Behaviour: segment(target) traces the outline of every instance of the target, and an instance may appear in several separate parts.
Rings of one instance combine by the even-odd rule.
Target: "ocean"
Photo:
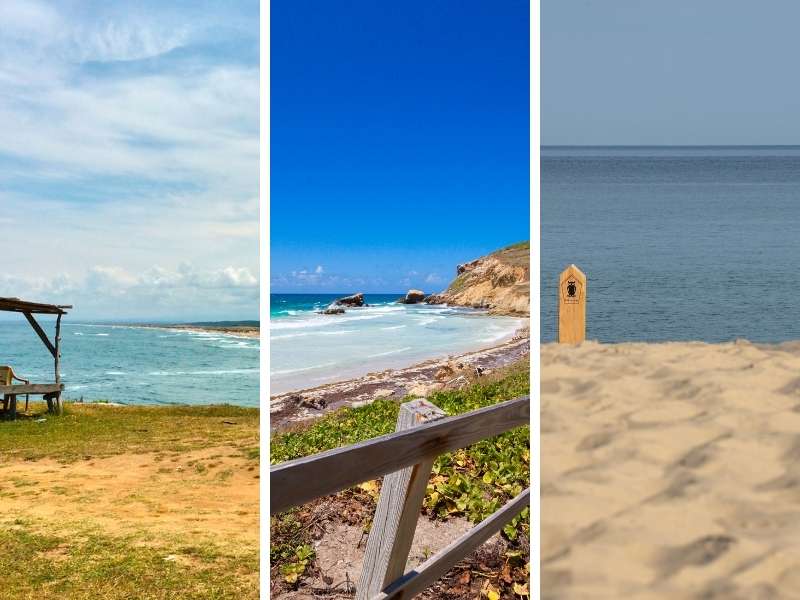
[[[120,325],[71,322],[68,314],[62,321],[61,366],[62,380],[65,385],[65,398],[73,400],[117,402],[127,404],[189,404],[200,405],[222,403],[257,407],[259,403],[259,340],[190,331],[133,327]],[[19,376],[35,382],[53,382],[53,359],[28,323],[20,314],[19,322],[8,320],[0,321],[0,364],[10,364]],[[52,340],[53,320],[40,316],[39,321]]]
[[[764,343],[800,339],[800,147],[542,147],[541,166],[541,340],[546,343],[556,339],[558,274],[572,262],[587,274],[587,338],[604,342],[690,340],[721,342],[743,338]]]
[[[372,371],[409,366],[420,361],[492,346],[510,337],[525,321],[516,318],[492,316],[472,309],[440,306],[395,304],[401,294],[364,294],[369,307],[347,308],[345,315],[320,315],[315,312],[346,294],[270,294],[270,394],[277,394],[362,375]]]

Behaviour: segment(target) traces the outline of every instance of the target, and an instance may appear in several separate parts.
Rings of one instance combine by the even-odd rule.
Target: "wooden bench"
[[[16,419],[17,407],[17,396],[22,395],[42,395],[48,406],[48,411],[52,413],[60,410],[61,394],[65,386],[60,383],[48,383],[44,384],[30,383],[28,384],[0,385],[1,400],[4,412],[11,420]]]

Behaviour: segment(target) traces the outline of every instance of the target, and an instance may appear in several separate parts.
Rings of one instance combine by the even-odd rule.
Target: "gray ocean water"
[[[541,169],[541,338],[544,343],[556,338],[556,306],[558,273],[570,263],[578,265],[588,276],[587,337],[605,342],[689,340],[716,342],[743,338],[764,343],[800,339],[800,147],[542,147]]]
[[[65,398],[73,400],[117,402],[127,404],[213,404],[226,403],[244,406],[259,406],[259,340],[193,331],[132,327],[121,325],[72,322],[67,314],[62,329],[62,379],[65,385]],[[19,376],[35,382],[53,382],[53,359],[26,320],[20,316],[16,319],[0,321],[0,364],[10,364]],[[41,315],[40,322],[52,338],[53,320]]]

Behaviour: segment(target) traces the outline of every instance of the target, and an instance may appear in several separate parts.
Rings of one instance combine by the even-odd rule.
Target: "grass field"
[[[62,418],[45,414],[42,405],[33,405],[34,417],[0,424],[0,598],[100,598],[109,599],[258,598],[258,438],[259,410],[226,406],[204,407],[125,407],[91,404],[67,404]]]

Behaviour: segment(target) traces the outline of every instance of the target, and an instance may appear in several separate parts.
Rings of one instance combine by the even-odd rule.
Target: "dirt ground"
[[[257,464],[232,447],[215,447],[196,451],[169,453],[124,454],[63,464],[51,459],[28,461],[14,459],[0,464],[0,498],[3,508],[0,521],[20,518],[45,523],[50,531],[69,530],[73,524],[93,524],[112,535],[143,534],[143,538],[165,538],[176,535],[201,542],[212,542],[219,547],[259,547],[259,484]]]

